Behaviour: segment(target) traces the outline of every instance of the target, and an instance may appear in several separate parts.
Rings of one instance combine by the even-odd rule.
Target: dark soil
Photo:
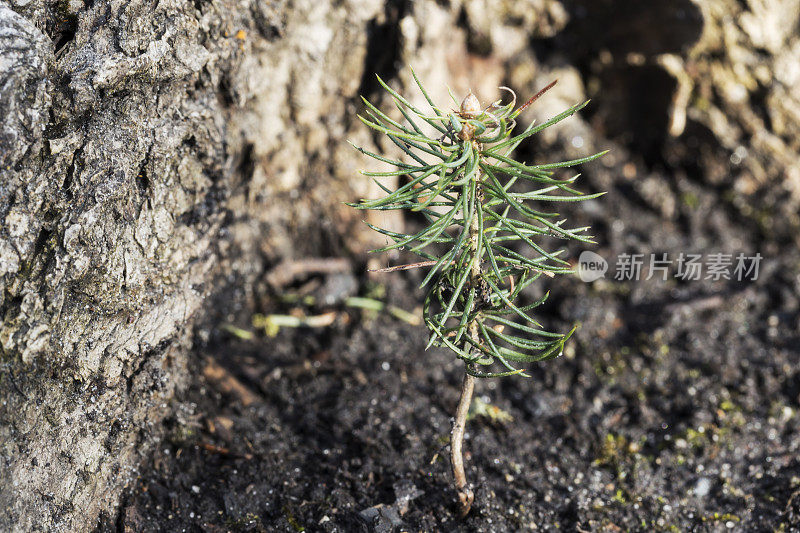
[[[677,257],[678,251],[761,251],[765,256],[758,282],[659,281],[582,283],[575,278],[551,282],[552,298],[541,314],[559,327],[582,323],[565,357],[533,367],[533,379],[511,378],[479,382],[478,396],[511,415],[511,422],[475,417],[468,424],[466,471],[476,491],[476,504],[466,520],[457,518],[447,456],[450,422],[457,401],[462,365],[443,350],[424,351],[425,331],[385,315],[373,316],[352,310],[342,311],[333,326],[323,329],[281,330],[277,337],[246,341],[218,332],[197,354],[196,382],[179,399],[170,435],[125,501],[117,519],[108,519],[100,529],[132,531],[621,531],[793,531],[800,522],[799,410],[798,251],[763,239],[731,210],[704,211],[702,206],[715,201],[713,192],[685,183],[696,199],[681,207],[683,224],[667,222],[614,191],[600,211],[584,210],[576,214],[591,222],[618,207],[637,223],[609,225],[600,254],[608,258],[625,250],[666,252]],[[388,274],[388,301],[410,310],[418,304],[417,273]],[[219,363],[247,389],[243,394],[202,376],[209,357]],[[739,242],[736,250],[714,244]],[[361,294],[370,289],[362,279]],[[287,308],[274,303],[272,312]],[[708,240],[694,238],[701,230]]]
[[[670,157],[648,163],[622,161],[588,168],[584,190],[609,190],[607,197],[578,206],[569,214],[578,224],[592,224],[600,244],[593,249],[612,263],[607,279],[588,284],[567,276],[545,283],[553,292],[538,316],[560,330],[582,323],[564,357],[532,367],[532,379],[514,378],[478,382],[477,397],[511,415],[510,422],[474,416],[467,426],[467,474],[475,489],[477,503],[466,519],[458,519],[447,454],[451,416],[457,403],[463,365],[444,350],[424,351],[425,331],[384,314],[374,315],[336,305],[304,309],[311,314],[338,311],[334,325],[318,329],[281,329],[277,336],[242,340],[215,327],[198,343],[194,384],[177,399],[169,435],[126,498],[117,517],[107,517],[100,530],[139,531],[800,531],[800,437],[797,433],[800,386],[800,258],[791,229],[770,217],[771,207],[738,197],[722,183],[708,184],[692,160],[694,152],[714,150],[695,137],[693,151],[691,127],[683,145],[664,148]],[[759,252],[764,256],[757,281],[613,280],[614,260],[621,252],[659,254]],[[376,293],[359,265],[342,279],[323,275],[262,299],[261,311],[285,313],[297,306],[278,303],[288,293],[340,289],[364,295]],[[389,302],[410,311],[420,305],[419,270],[382,275]],[[231,319],[251,330],[247,314]],[[209,372],[209,360],[228,370]]]

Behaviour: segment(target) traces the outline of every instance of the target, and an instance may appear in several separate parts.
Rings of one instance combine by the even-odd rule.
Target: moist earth
[[[581,324],[562,358],[532,366],[530,379],[516,377],[478,382],[477,397],[484,413],[469,419],[465,444],[467,476],[475,488],[476,503],[467,518],[458,518],[447,453],[451,418],[458,400],[463,365],[444,349],[425,350],[426,330],[384,313],[362,311],[340,303],[355,293],[419,313],[421,270],[374,275],[356,258],[346,272],[306,276],[287,286],[257,289],[262,313],[336,313],[332,324],[323,328],[282,328],[273,338],[253,328],[250,313],[228,314],[198,334],[191,385],[177,397],[169,435],[126,495],[118,515],[104,517],[100,531],[797,531],[800,523],[800,464],[798,460],[798,393],[800,255],[788,232],[767,231],[758,216],[746,216],[726,198],[725,190],[693,177],[691,163],[675,150],[672,173],[652,174],[667,185],[658,202],[671,202],[677,214],[669,219],[623,180],[606,183],[603,163],[588,165],[583,191],[609,190],[605,197],[562,211],[578,225],[592,224],[598,245],[588,247],[610,262],[605,278],[588,284],[571,275],[544,281],[526,297],[532,299],[548,288],[551,297],[537,314],[546,326],[564,329]],[[623,253],[645,253],[644,279],[650,252],[677,261],[680,253],[762,254],[757,280],[677,280],[674,262],[665,282],[657,272],[650,280],[615,281],[617,257]],[[224,329],[225,322],[256,333],[249,341]],[[582,248],[569,247],[568,257],[576,258]]]

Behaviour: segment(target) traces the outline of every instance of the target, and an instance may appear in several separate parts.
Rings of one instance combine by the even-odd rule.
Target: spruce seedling
[[[425,261],[380,270],[387,271],[430,267],[421,285],[427,288],[422,317],[430,333],[427,347],[446,346],[465,363],[461,395],[454,419],[451,436],[451,463],[462,515],[467,514],[475,498],[465,476],[461,449],[465,425],[476,379],[517,375],[529,377],[519,365],[558,357],[575,328],[566,333],[548,332],[528,313],[546,300],[547,296],[526,305],[517,304],[523,290],[541,277],[574,272],[568,263],[560,257],[564,250],[548,251],[542,241],[546,236],[592,243],[586,227],[568,228],[558,214],[541,210],[539,204],[593,199],[604,193],[585,195],[572,188],[579,174],[560,180],[552,171],[593,161],[606,152],[575,160],[531,165],[516,160],[510,155],[521,142],[581,110],[588,102],[577,104],[540,125],[532,124],[520,134],[512,134],[518,114],[553,86],[555,81],[518,108],[514,91],[506,87],[499,87],[510,95],[510,103],[499,100],[484,108],[470,91],[457,110],[449,112],[435,104],[412,69],[415,82],[430,107],[429,113],[417,108],[378,77],[378,82],[389,94],[406,122],[397,122],[364,98],[365,115],[358,118],[366,125],[387,137],[408,157],[401,161],[356,147],[363,154],[394,167],[391,171],[362,173],[373,178],[386,196],[347,205],[360,209],[383,210],[405,210],[421,214],[426,223],[421,230],[406,234],[366,224],[394,242],[373,252],[407,248]],[[403,177],[405,182],[393,189],[386,186],[376,178]],[[522,193],[514,184],[529,184]]]

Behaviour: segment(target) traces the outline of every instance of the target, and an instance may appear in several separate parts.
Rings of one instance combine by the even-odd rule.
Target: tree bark
[[[289,196],[315,157],[318,161],[333,138],[341,139],[346,99],[355,97],[365,64],[367,21],[384,16],[381,1],[339,7],[320,2],[148,1],[69,2],[16,0],[12,5],[0,0],[0,279],[1,349],[0,404],[0,531],[91,531],[100,512],[112,511],[123,488],[136,479],[138,464],[161,436],[160,422],[169,411],[172,393],[186,381],[187,354],[195,323],[204,322],[204,301],[230,285],[247,286],[270,262],[288,254],[294,234],[285,222],[306,208],[302,201],[293,209]],[[297,254],[315,252],[313,244],[297,247]]]

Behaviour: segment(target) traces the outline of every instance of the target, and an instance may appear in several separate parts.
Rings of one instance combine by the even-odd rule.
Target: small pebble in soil
[[[705,477],[701,477],[697,482],[694,488],[694,494],[699,497],[703,497],[707,496],[710,491],[711,487],[711,480]]]

